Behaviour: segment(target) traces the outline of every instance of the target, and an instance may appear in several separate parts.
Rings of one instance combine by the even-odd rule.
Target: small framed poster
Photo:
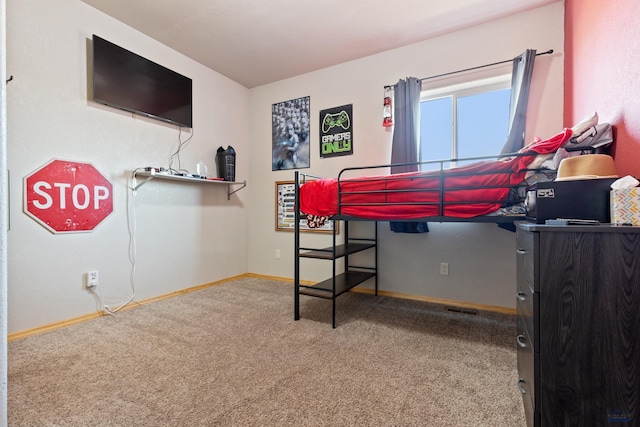
[[[275,231],[294,231],[295,227],[295,183],[292,181],[281,181],[275,183]],[[339,232],[339,221],[328,220],[321,228],[309,228],[305,218],[301,216],[300,221],[300,230],[306,232],[333,233],[334,222],[336,227],[336,232]]]
[[[325,158],[339,156],[349,155],[353,154],[353,129],[352,104],[349,104],[320,111],[320,157]]]

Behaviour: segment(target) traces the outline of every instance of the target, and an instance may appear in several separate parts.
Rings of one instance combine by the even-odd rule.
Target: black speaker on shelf
[[[228,146],[226,150],[222,146],[217,149],[216,156],[217,173],[217,177],[225,180],[226,181],[235,181],[235,173],[236,153],[232,146]]]

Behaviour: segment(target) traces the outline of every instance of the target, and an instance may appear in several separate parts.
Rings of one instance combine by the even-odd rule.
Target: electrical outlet
[[[281,253],[279,249],[276,249],[275,252],[275,257],[276,259],[280,259],[281,257]]]
[[[99,285],[99,276],[98,271],[90,271],[86,273],[86,287],[88,288],[92,288]]]
[[[449,264],[444,262],[440,264],[440,274],[443,275],[448,275],[449,273]]]

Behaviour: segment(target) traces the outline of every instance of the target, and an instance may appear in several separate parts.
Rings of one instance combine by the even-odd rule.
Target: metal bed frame
[[[513,221],[524,219],[524,215],[484,215],[467,218],[444,216],[445,205],[459,202],[444,202],[444,192],[454,190],[493,188],[507,188],[503,186],[481,186],[449,187],[445,189],[445,178],[453,176],[472,176],[478,174],[450,172],[444,173],[446,164],[471,161],[495,160],[501,158],[530,155],[537,155],[529,153],[520,153],[495,156],[440,160],[435,161],[345,168],[338,174],[338,214],[329,219],[334,221],[331,246],[323,248],[301,246],[300,235],[300,187],[308,181],[322,178],[296,171],[295,176],[294,275],[294,320],[300,320],[300,294],[328,299],[332,300],[332,327],[336,328],[336,298],[346,292],[370,279],[374,279],[374,294],[378,296],[378,277],[377,273],[378,257],[378,221],[445,222],[471,222],[494,223],[503,228],[514,231]],[[343,206],[361,205],[357,203],[346,204],[341,201],[345,194],[365,194],[369,192],[344,192],[341,183],[348,179],[351,183],[359,179],[344,177],[358,171],[368,171],[399,166],[419,166],[428,164],[439,164],[439,189],[401,190],[406,192],[419,191],[439,191],[438,202],[421,202],[417,204],[437,204],[439,215],[412,219],[401,219],[381,217],[373,219],[340,214]],[[300,258],[307,258],[332,261],[332,274],[329,279],[313,284],[302,284],[300,277]],[[354,237],[349,234],[349,221],[370,221],[375,223],[372,237]],[[374,250],[373,265],[366,266],[353,264],[350,255],[367,250]],[[344,221],[344,243],[338,242],[335,221]],[[480,200],[463,203],[504,203],[504,201],[488,200]],[[548,169],[528,169],[528,171],[554,174],[555,171]],[[338,260],[344,258],[344,268],[338,272]],[[511,204],[523,202],[524,197],[507,201]],[[378,190],[373,192],[395,192],[398,190]],[[508,188],[527,187],[524,182],[517,186]],[[378,204],[367,203],[360,206],[373,206]]]

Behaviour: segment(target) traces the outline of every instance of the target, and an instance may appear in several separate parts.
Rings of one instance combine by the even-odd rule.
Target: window
[[[421,119],[419,153],[421,161],[440,160],[444,159],[489,156],[499,154],[507,138],[509,125],[510,74],[479,81],[423,91],[421,95],[420,114]],[[440,164],[428,164],[422,166],[422,170],[438,169]],[[449,163],[445,167],[461,166],[462,162]]]

